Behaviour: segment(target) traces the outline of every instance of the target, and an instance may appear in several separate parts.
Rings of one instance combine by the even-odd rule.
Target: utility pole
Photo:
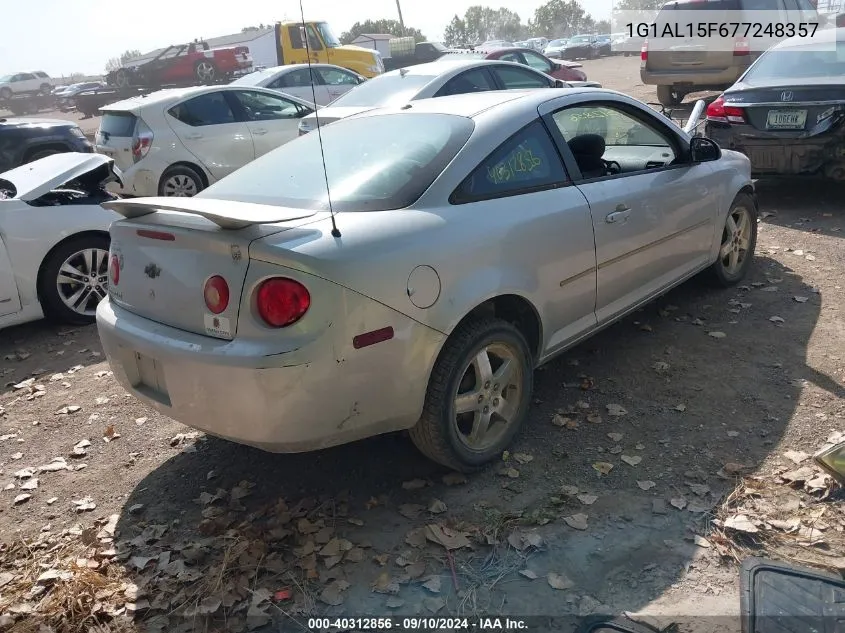
[[[404,36],[405,32],[404,20],[403,19],[401,7],[400,0],[396,0],[396,3],[399,19],[400,26],[402,33],[399,35]]]

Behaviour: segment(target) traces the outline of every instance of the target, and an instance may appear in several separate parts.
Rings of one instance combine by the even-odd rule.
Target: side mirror
[[[559,79],[555,79],[554,82],[554,87],[557,88],[569,88],[571,87],[569,83],[568,84],[565,80]]]
[[[715,161],[721,158],[721,148],[712,140],[705,137],[693,137],[690,143],[690,150],[692,162],[697,163]]]

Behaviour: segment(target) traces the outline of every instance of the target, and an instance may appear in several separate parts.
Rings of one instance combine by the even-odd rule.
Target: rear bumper
[[[682,90],[688,88],[690,92],[694,88],[719,90],[727,88],[734,84],[745,70],[746,66],[735,65],[724,69],[710,70],[686,70],[682,72],[675,70],[653,70],[641,66],[640,75],[642,83],[648,85],[670,85]]]
[[[225,439],[278,453],[301,452],[324,448],[411,427],[419,417],[427,387],[428,375],[445,336],[390,310],[395,336],[393,340],[360,350],[344,349],[334,334],[348,335],[342,323],[335,323],[330,332],[290,352],[277,353],[252,341],[224,341],[194,334],[159,324],[124,310],[105,299],[96,311],[99,334],[116,379],[127,391],[164,414],[187,425]],[[389,309],[358,295],[357,303],[370,302],[373,317],[383,319]]]
[[[811,137],[791,139],[767,138],[750,138],[738,128],[715,124],[708,122],[705,126],[705,135],[718,143],[720,147],[740,152],[750,159],[752,175],[757,176],[784,175],[825,175],[840,178],[833,170],[845,170],[845,138],[841,135],[828,134]]]

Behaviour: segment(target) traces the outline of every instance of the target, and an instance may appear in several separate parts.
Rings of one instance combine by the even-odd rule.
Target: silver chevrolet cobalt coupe
[[[128,391],[171,418],[223,438],[276,452],[310,451],[406,428],[423,454],[449,467],[468,472],[498,457],[520,429],[531,403],[533,369],[602,328],[701,271],[726,287],[741,281],[752,262],[756,239],[757,206],[747,158],[689,134],[639,102],[616,92],[591,88],[541,91],[499,91],[432,99],[367,113],[328,125],[318,134],[308,134],[251,163],[192,198],[126,199],[105,204],[124,217],[111,226],[109,295],[96,312],[100,335],[115,376]]]

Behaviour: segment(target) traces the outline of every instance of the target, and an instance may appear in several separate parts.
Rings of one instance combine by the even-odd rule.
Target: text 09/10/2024
[[[497,617],[395,617],[343,617],[309,618],[305,623],[308,631],[320,632],[341,631],[384,631],[388,630],[407,631],[526,631],[530,628],[527,621],[523,618]]]

